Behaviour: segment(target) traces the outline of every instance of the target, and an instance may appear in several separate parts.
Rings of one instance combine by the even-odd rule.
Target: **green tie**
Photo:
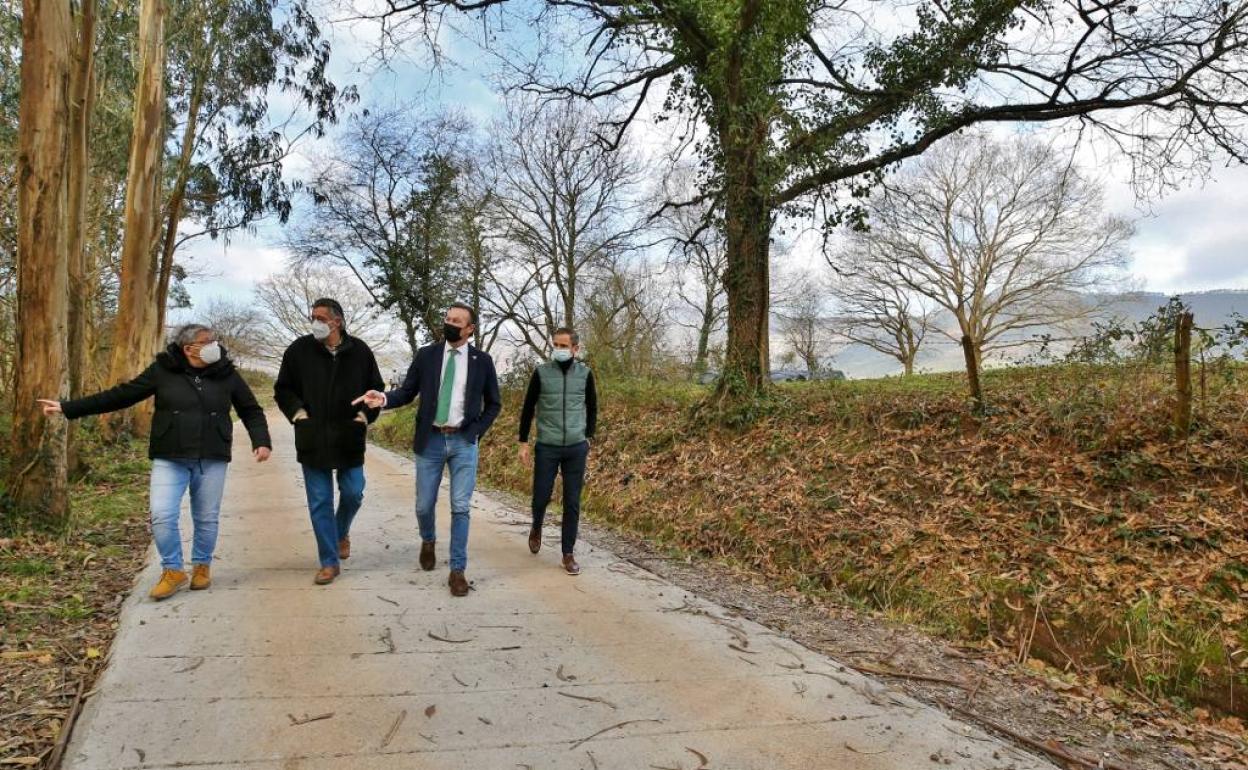
[[[435,421],[436,425],[446,425],[449,416],[455,379],[457,350],[451,349],[448,354],[452,357],[447,361],[440,388]]]

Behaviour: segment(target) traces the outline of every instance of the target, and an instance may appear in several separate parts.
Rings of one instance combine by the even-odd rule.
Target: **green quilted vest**
[[[580,361],[574,361],[565,373],[557,363],[547,362],[536,368],[541,384],[541,392],[537,404],[537,442],[549,445],[570,446],[586,441],[586,391],[590,368]]]

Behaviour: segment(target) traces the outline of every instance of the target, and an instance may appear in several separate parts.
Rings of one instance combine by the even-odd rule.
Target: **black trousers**
[[[554,488],[556,474],[562,475],[563,484],[562,554],[573,554],[578,530],[581,492],[583,488],[589,445],[588,441],[569,446],[560,446],[537,443],[535,450],[532,505],[533,529],[540,531]]]

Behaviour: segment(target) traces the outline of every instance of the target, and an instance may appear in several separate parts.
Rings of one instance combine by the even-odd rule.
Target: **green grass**
[[[0,572],[19,577],[32,577],[50,574],[57,568],[55,564],[49,560],[40,558],[18,558],[5,563],[0,563]]]

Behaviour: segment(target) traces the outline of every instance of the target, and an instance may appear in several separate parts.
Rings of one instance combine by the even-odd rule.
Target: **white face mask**
[[[311,324],[311,334],[318,340],[326,340],[330,334],[330,327],[325,321],[315,320]]]
[[[218,362],[222,356],[222,351],[219,342],[214,341],[201,347],[199,353],[199,357],[205,364],[212,364]]]
[[[571,349],[554,349],[552,356],[553,360],[560,363],[570,361],[573,356]]]

